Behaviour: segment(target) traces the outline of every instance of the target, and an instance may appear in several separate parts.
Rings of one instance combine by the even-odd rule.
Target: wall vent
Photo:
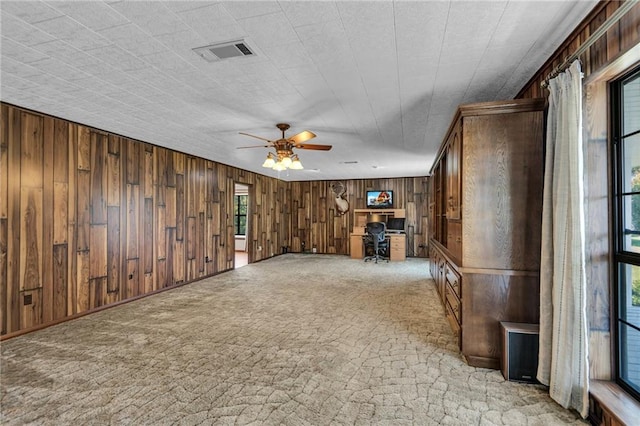
[[[214,62],[225,59],[248,56],[254,56],[254,50],[243,40],[230,41],[232,42],[219,43],[191,49],[197,54],[204,59],[210,62]]]

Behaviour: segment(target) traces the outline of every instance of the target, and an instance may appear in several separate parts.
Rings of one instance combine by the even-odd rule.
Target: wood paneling
[[[580,56],[583,74],[586,78],[599,71],[613,60],[640,42],[640,3],[638,3],[615,24],[590,48]],[[601,1],[555,52],[548,59],[538,71],[522,88],[516,98],[525,98],[548,97],[548,91],[539,87],[553,69],[567,57],[576,52],[586,39],[610,16],[618,9],[623,2],[617,1]]]
[[[328,181],[286,182],[101,131],[2,103],[2,142],[0,146],[0,313],[2,335],[8,334],[168,287],[226,271],[234,265],[233,188],[235,182],[249,185],[248,248],[250,261],[255,262],[281,253],[283,248],[295,252],[316,248],[318,253],[348,254],[352,215],[338,215]],[[427,177],[345,181],[350,208],[365,208],[364,193],[369,188],[393,189],[397,205],[407,209],[408,255],[425,256],[427,213]]]
[[[313,181],[309,182],[291,182],[291,210],[296,214],[291,229],[291,238],[286,240],[289,248],[292,252],[311,251],[315,246],[318,253],[349,254],[350,241],[349,236],[353,228],[353,214],[340,215],[335,205],[330,181]],[[424,177],[414,178],[391,178],[342,181],[348,190],[345,196],[350,205],[350,210],[366,208],[365,193],[371,189],[385,189],[394,191],[394,206],[406,209],[407,215],[405,226],[407,231],[407,256],[426,257],[427,230],[423,225],[428,222],[428,178]]]

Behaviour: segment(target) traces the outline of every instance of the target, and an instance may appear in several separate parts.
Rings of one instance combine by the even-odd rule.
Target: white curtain
[[[564,407],[576,409],[585,419],[588,413],[588,348],[586,304],[585,253],[582,124],[582,75],[579,61],[576,60],[568,69],[549,82],[549,108],[548,112],[543,204],[540,288],[540,336],[538,380],[549,387],[550,396]]]

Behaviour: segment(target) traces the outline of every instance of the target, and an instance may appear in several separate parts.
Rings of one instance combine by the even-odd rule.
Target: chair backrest
[[[385,239],[385,234],[386,226],[384,222],[370,222],[366,224],[366,232],[372,236],[376,240],[382,243]]]

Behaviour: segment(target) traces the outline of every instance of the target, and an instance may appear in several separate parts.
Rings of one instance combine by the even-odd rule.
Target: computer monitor
[[[387,221],[386,230],[389,232],[400,232],[400,231],[404,232],[405,230],[405,218],[389,218]]]
[[[368,190],[366,193],[366,206],[368,209],[377,208],[386,208],[388,209],[393,208],[393,191],[389,190]]]

